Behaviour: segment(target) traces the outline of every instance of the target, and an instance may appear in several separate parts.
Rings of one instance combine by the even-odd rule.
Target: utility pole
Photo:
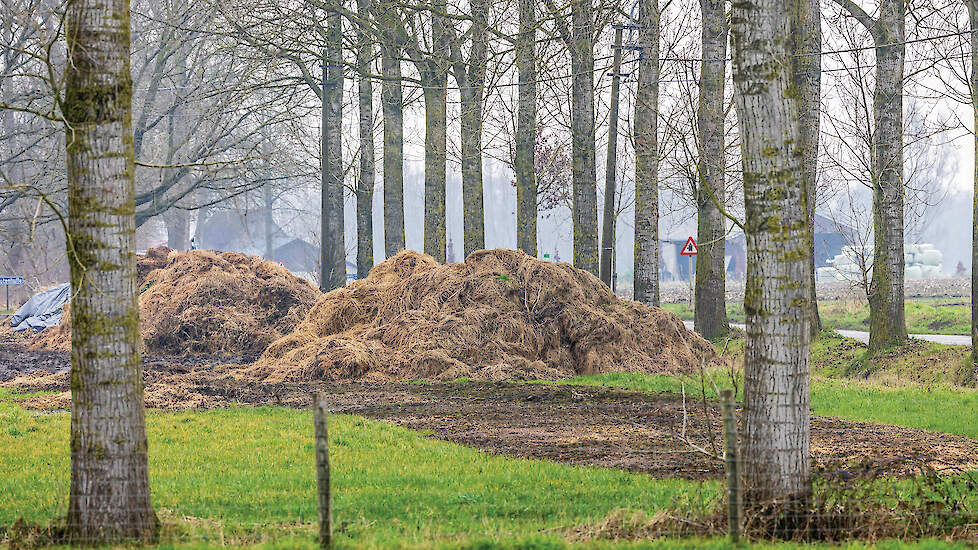
[[[620,82],[620,70],[622,51],[622,38],[623,30],[629,25],[614,25],[615,31],[610,110],[608,145],[606,168],[606,179],[600,265],[600,279],[611,288],[612,278],[614,239],[616,179],[618,109]]]

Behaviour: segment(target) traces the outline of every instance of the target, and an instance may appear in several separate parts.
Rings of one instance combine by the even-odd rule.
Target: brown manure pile
[[[566,263],[543,262],[516,250],[477,250],[462,263],[442,265],[429,256],[406,250],[371,269],[368,277],[326,294],[293,333],[271,343],[250,373],[269,382],[317,380],[351,380],[380,381],[418,379],[558,379],[576,375],[618,371],[652,373],[686,372],[718,360],[711,344],[685,327],[677,315],[617,297],[599,279]]]
[[[268,344],[293,330],[305,317],[322,295],[316,288],[279,265],[256,256],[206,250],[180,252],[160,246],[137,258],[137,284],[139,289],[140,329],[146,352],[153,354],[215,354],[254,355],[260,353]],[[71,349],[71,315],[67,307],[62,323],[57,327],[43,331],[35,337],[32,348],[67,351]]]

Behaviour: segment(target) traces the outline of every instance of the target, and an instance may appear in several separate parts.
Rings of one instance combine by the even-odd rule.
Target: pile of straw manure
[[[672,373],[690,371],[718,360],[710,343],[686,328],[678,317],[670,312],[616,297],[599,279],[566,263],[542,262],[518,250],[477,250],[462,263],[440,264],[429,256],[406,250],[371,269],[368,277],[324,295],[294,332],[272,343],[251,369],[252,375],[269,382],[328,380],[384,381],[417,379],[446,380],[465,378],[489,380],[558,379],[576,375],[615,372]]]
[[[256,256],[206,250],[180,252],[160,246],[137,257],[137,282],[139,294],[140,328],[145,350],[149,354],[258,355],[271,342],[293,331],[322,295],[316,288],[279,265]],[[71,317],[67,307],[61,324],[38,334],[31,343],[31,348],[71,351]]]

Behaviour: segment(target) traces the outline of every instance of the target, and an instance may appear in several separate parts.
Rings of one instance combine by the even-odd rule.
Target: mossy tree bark
[[[322,115],[322,208],[321,231],[321,290],[325,292],[345,286],[346,270],[344,228],[342,146],[342,109],[343,87],[342,42],[342,22],[340,13],[334,9],[326,13],[326,46],[323,58]]]
[[[594,39],[593,8],[590,0],[571,0],[572,15],[571,41],[572,99],[571,115],[572,137],[573,242],[575,267],[588,271],[597,276],[599,272],[596,185],[596,169],[594,95]]]
[[[538,195],[535,171],[535,152],[537,103],[536,72],[536,18],[535,9],[536,3],[532,0],[519,0],[519,30],[515,54],[518,73],[518,108],[515,141],[514,169],[516,182],[517,200],[516,222],[517,226],[517,248],[532,256],[537,256],[537,233]]]
[[[800,121],[802,126],[800,146],[804,152],[804,182],[808,190],[808,220],[810,231],[808,237],[809,255],[811,276],[810,285],[811,328],[813,336],[818,334],[822,328],[815,287],[815,215],[821,103],[821,27],[819,0],[796,0],[792,16],[793,57],[794,65],[793,75],[794,85],[798,92]]]
[[[635,170],[635,229],[634,270],[634,299],[644,304],[659,306],[658,266],[659,262],[658,229],[658,158],[657,123],[660,67],[659,62],[660,18],[658,0],[639,0],[639,42],[642,47],[638,64],[634,121]]]
[[[572,188],[572,203],[574,266],[590,272],[599,276],[597,218],[596,155],[594,101],[594,17],[592,0],[572,0],[570,4],[571,12],[571,22],[570,29],[560,16],[552,0],[546,0],[547,7],[555,16],[554,23],[570,54],[572,79],[571,102]]]
[[[125,539],[149,540],[155,536],[158,524],[151,503],[148,476],[142,377],[139,346],[135,253],[134,155],[131,113],[132,83],[130,68],[130,8],[128,0],[79,0],[68,3],[65,18],[69,62],[65,66],[65,91],[63,109],[66,126],[68,194],[68,256],[73,293],[72,305],[71,434],[71,476],[67,519],[69,539],[74,543],[88,544]]]
[[[372,207],[375,182],[374,114],[373,107],[373,87],[371,75],[371,65],[374,55],[372,40],[368,29],[364,29],[361,22],[357,27],[357,55],[356,59],[358,87],[360,163],[356,192],[357,232],[357,279],[365,278],[374,264],[373,251],[373,211]],[[369,21],[371,9],[371,0],[358,0],[358,16],[364,21]]]
[[[411,56],[420,74],[425,105],[424,251],[443,264],[446,260],[447,235],[446,231],[447,91],[450,49],[446,4],[444,0],[435,0],[431,14],[431,23],[420,28],[430,27],[432,45],[427,50],[420,45],[417,36],[409,36],[413,40]],[[407,35],[407,31],[402,28],[402,34]]]
[[[401,50],[396,33],[392,32],[394,25],[392,18],[396,16],[393,5],[386,1],[376,3],[376,17],[381,27],[381,68],[383,78],[381,96],[384,126],[383,159],[384,230],[386,257],[391,257],[405,248],[404,204],[403,187],[403,97],[401,67]]]
[[[790,4],[779,0],[751,0],[735,3],[731,15],[735,101],[740,129],[746,216],[747,278],[744,303],[747,327],[744,398],[745,427],[743,449],[747,505],[754,506],[776,499],[783,503],[802,503],[810,496],[809,355],[810,333],[807,228],[807,189],[803,182],[804,156],[798,149],[801,130],[797,92],[792,88],[791,65]]]
[[[728,26],[724,0],[701,0],[702,24],[702,45],[701,80],[697,114],[699,160],[697,194],[697,246],[694,315],[695,330],[708,339],[718,338],[729,330],[725,307],[725,220],[720,208],[725,198],[725,117],[724,100]]]
[[[872,166],[874,243],[873,271],[868,296],[870,307],[870,333],[869,350],[874,351],[905,343],[907,339],[904,305],[904,254],[903,103],[905,48],[905,0],[880,0],[878,18],[873,18],[851,0],[834,0],[867,29],[873,38],[876,49],[876,79],[873,97],[873,113],[874,121]]]
[[[460,117],[463,218],[463,247],[465,257],[476,250],[485,248],[482,129],[488,41],[487,36],[487,20],[488,6],[485,0],[471,0],[471,43],[468,60],[463,59],[462,53],[453,31],[449,41],[455,79],[459,86],[461,105]]]

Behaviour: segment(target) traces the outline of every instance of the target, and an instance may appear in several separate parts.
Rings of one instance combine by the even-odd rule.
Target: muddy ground
[[[261,384],[248,377],[248,364],[216,364],[213,360],[166,358],[144,359],[147,406],[167,410],[274,404],[296,407],[310,406],[310,392],[320,388],[328,393],[333,411],[364,416],[423,431],[431,437],[511,456],[548,459],[565,463],[611,467],[663,477],[699,479],[720,477],[723,464],[704,453],[719,454],[723,439],[716,406],[691,401],[684,406],[680,396],[584,386],[479,382],[438,384]],[[858,473],[907,475],[922,462],[940,470],[978,470],[978,442],[964,437],[906,428],[823,417],[812,417],[812,456],[817,469]],[[41,410],[62,410],[70,406],[66,354],[0,348],[0,378],[36,369],[42,371],[4,383],[22,390],[58,392],[22,400],[25,406]]]

